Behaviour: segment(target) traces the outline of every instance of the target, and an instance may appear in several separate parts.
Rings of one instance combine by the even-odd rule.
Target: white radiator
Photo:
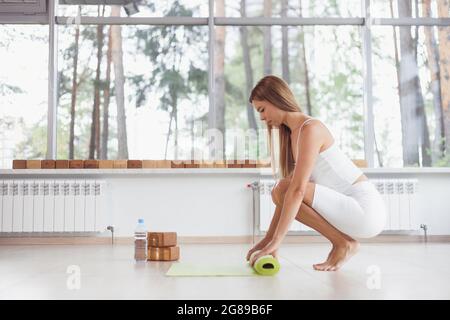
[[[416,205],[417,197],[417,179],[370,179],[374,184],[384,199],[388,215],[385,228],[386,231],[414,230],[418,230],[420,225],[417,219]],[[275,205],[272,200],[271,193],[276,181],[272,179],[259,180],[259,227],[260,231],[265,232],[269,229],[270,223],[275,210]],[[289,231],[314,231],[313,229],[301,223],[293,222]]]
[[[4,233],[19,232],[99,232],[105,230],[105,182],[101,180],[28,180],[0,180],[0,232]]]

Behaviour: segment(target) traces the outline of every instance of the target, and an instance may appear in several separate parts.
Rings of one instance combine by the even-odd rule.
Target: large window
[[[0,25],[0,60],[1,64],[0,71],[0,168],[10,168],[12,160],[16,158],[38,159],[45,157],[47,138],[47,87],[48,35],[48,27],[32,25]]]
[[[449,1],[425,0],[213,0],[136,1],[137,7],[126,0],[127,6],[85,5],[83,1],[60,0],[55,15],[55,37],[49,36],[49,25],[9,25],[11,18],[0,18],[0,56],[2,63],[0,78],[0,167],[10,167],[12,158],[85,158],[192,159],[194,149],[204,150],[209,145],[204,132],[213,128],[225,136],[224,153],[227,158],[236,158],[236,133],[256,131],[250,138],[256,140],[247,155],[268,158],[265,126],[247,101],[251,89],[263,75],[272,74],[282,77],[289,83],[303,111],[324,121],[331,130],[338,144],[351,159],[365,159],[372,167],[450,166],[450,48],[447,40],[450,36]],[[53,110],[53,99],[48,101],[49,87],[57,94],[56,112],[47,113],[47,104]],[[48,55],[53,46],[57,48],[55,65]],[[48,76],[57,64],[57,83]],[[55,151],[47,146],[48,141],[57,142]]]

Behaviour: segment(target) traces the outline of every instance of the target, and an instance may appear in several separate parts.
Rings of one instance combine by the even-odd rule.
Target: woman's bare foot
[[[359,247],[359,243],[355,240],[351,241],[347,241],[342,244],[337,245],[333,245],[333,247],[326,261],[322,263],[313,265],[313,269],[320,271],[335,271],[339,269],[344,263],[358,251]]]

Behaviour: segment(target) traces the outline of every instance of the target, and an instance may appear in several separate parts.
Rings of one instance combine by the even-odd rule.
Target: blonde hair
[[[269,75],[261,79],[252,90],[249,99],[250,104],[254,100],[258,100],[270,102],[271,104],[280,109],[289,112],[302,112],[302,111],[287,83],[282,79],[273,75]],[[290,138],[291,132],[290,128],[283,124],[279,125],[279,165],[281,176],[279,177],[284,178],[290,175],[294,168],[294,161]],[[275,154],[272,139],[272,125],[268,125],[268,138],[272,170],[275,176],[275,170],[277,167],[275,164]]]

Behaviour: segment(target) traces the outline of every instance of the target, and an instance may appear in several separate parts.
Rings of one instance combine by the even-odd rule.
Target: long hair
[[[269,75],[262,78],[252,90],[249,99],[250,104],[254,100],[268,101],[273,105],[282,110],[289,112],[302,112],[302,111],[287,83],[282,79],[273,75]],[[294,170],[294,161],[290,138],[291,132],[290,128],[282,123],[279,127],[279,167],[282,179],[286,177]],[[271,166],[275,176],[275,153],[272,138],[272,125],[268,125],[268,137],[271,160]]]

